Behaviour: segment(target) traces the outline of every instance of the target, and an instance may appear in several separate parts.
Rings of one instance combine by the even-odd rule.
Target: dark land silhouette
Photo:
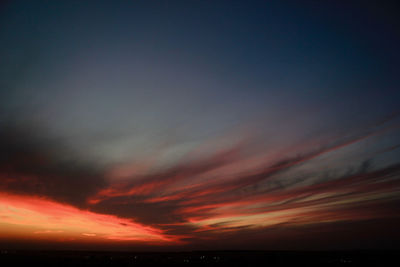
[[[400,253],[396,251],[296,251],[204,251],[182,252],[123,252],[77,251],[52,251],[2,250],[0,257],[0,265],[3,266],[399,266],[400,262],[399,257]]]

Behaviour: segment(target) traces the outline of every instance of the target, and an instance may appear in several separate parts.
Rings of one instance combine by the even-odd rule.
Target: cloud
[[[79,159],[58,140],[52,138],[35,128],[8,125],[0,132],[0,142],[2,149],[0,153],[0,193],[22,198],[14,208],[31,212],[30,208],[26,209],[24,201],[54,203],[62,209],[66,205],[70,212],[80,216],[86,212],[112,217],[115,222],[115,231],[120,233],[119,229],[149,227],[154,230],[160,239],[198,243],[193,240],[214,240],[226,236],[241,236],[243,232],[253,232],[257,229],[309,227],[323,223],[338,223],[393,218],[394,203],[400,203],[400,165],[396,163],[388,166],[374,166],[371,159],[362,160],[352,171],[344,171],[342,166],[336,166],[343,171],[323,175],[316,160],[330,157],[334,153],[360,144],[370,138],[376,138],[397,127],[373,124],[371,128],[333,138],[319,143],[305,142],[274,157],[264,154],[249,154],[247,144],[242,142],[200,157],[184,158],[174,166],[152,170],[149,162],[138,172],[130,172],[121,179],[109,175],[120,169],[119,165],[103,165]],[[106,234],[86,228],[81,231],[79,238],[98,238]],[[51,235],[64,235],[54,224],[53,229],[35,229],[36,233]],[[136,238],[121,230],[127,238],[107,232],[107,239],[132,241]],[[291,177],[306,165],[314,167],[307,173]],[[34,210],[46,220],[52,220],[44,210]],[[370,155],[392,151],[397,146],[391,146]],[[3,221],[13,224],[3,211]]]
[[[161,230],[139,224],[127,219],[119,218],[115,216],[95,213],[88,211],[78,209],[72,206],[37,197],[13,195],[0,193],[0,213],[2,225],[0,232],[0,236],[11,236],[15,238],[47,238],[52,235],[50,238],[62,241],[65,238],[73,238],[77,241],[103,242],[107,242],[111,240],[122,241],[131,241],[147,243],[171,242],[177,239],[164,235]],[[38,234],[40,237],[33,236]]]
[[[42,195],[50,197],[56,200],[80,206],[84,206],[88,195],[92,194],[104,186],[105,182],[103,171],[100,166],[80,161],[57,140],[49,138],[45,131],[26,126],[16,124],[3,124],[0,133],[0,175],[2,178],[0,182],[0,190],[17,193],[32,195]]]

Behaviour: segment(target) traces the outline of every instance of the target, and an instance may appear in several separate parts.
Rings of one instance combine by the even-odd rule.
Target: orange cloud
[[[85,210],[81,210],[69,205],[56,202],[35,196],[24,196],[4,193],[0,193],[0,237],[9,237],[11,236],[23,238],[41,238],[53,240],[67,240],[65,239],[92,241],[123,241],[125,240],[137,242],[152,243],[173,242],[178,240],[163,234],[162,230],[136,223],[129,219],[121,218],[112,215],[100,214]]]

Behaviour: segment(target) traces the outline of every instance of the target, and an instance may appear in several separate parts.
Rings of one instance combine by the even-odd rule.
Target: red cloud
[[[56,202],[40,197],[15,195],[4,193],[0,193],[0,216],[2,224],[0,228],[0,236],[5,237],[13,236],[16,238],[41,238],[53,240],[63,240],[71,238],[75,240],[88,241],[106,242],[111,240],[116,241],[126,241],[155,244],[178,242],[177,238],[166,235],[162,230],[140,224],[129,219],[121,218],[111,215],[101,214],[79,209],[66,204]]]

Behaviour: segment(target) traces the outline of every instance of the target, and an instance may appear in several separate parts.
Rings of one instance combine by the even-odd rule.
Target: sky
[[[32,248],[138,250],[257,249],[281,250],[338,249],[400,249],[400,98],[400,25],[397,6],[385,1],[285,1],[3,1],[0,5],[0,248]]]

